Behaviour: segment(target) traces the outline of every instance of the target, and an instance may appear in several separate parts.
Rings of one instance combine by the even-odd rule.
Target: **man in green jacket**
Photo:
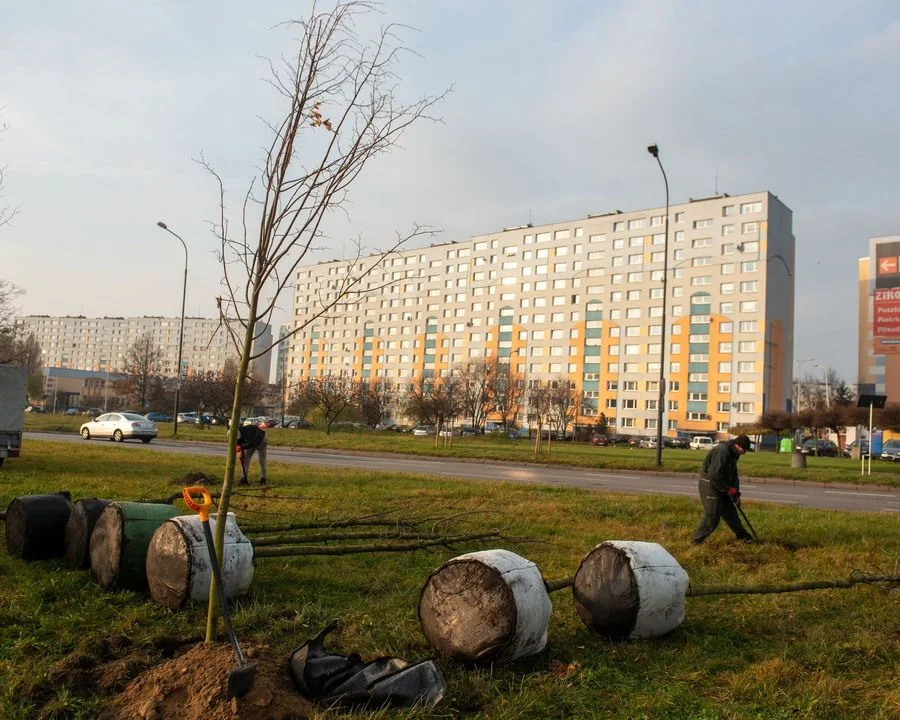
[[[717,528],[721,517],[739,540],[751,543],[752,537],[742,524],[737,509],[741,504],[737,466],[737,461],[750,447],[751,443],[747,435],[741,435],[733,440],[717,444],[707,454],[704,459],[699,480],[699,493],[703,508],[703,516],[693,536],[693,543],[699,545]]]

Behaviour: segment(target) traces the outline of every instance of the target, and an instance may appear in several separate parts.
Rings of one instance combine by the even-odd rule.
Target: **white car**
[[[427,425],[418,425],[412,429],[412,436],[427,436],[434,435],[435,431],[435,427]]]
[[[139,439],[146,444],[156,437],[158,431],[156,423],[149,420],[144,416],[133,413],[124,412],[120,413],[109,413],[103,414],[81,426],[80,431],[81,437],[86,440],[93,438],[107,438],[118,442],[122,442],[127,439]]]
[[[695,436],[690,443],[690,448],[696,450],[710,450],[715,444],[711,437],[703,436]]]

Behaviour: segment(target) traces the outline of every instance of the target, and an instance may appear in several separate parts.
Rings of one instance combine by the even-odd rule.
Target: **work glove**
[[[734,487],[728,487],[726,491],[731,500],[737,505],[740,505],[740,497],[741,495],[738,489]]]

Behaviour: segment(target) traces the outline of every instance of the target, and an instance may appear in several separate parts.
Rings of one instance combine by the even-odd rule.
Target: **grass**
[[[336,429],[330,435],[320,430],[296,430],[273,428],[267,431],[268,442],[274,446],[362,451],[529,463],[552,463],[600,469],[617,469],[635,471],[657,471],[655,450],[626,447],[595,447],[586,443],[554,442],[548,454],[545,443],[543,452],[536,456],[533,443],[525,440],[511,440],[503,436],[456,437],[450,445],[441,440],[436,446],[434,438],[415,437],[408,433],[380,432],[357,429]],[[761,452],[747,454],[740,461],[741,475],[750,478],[780,478],[798,481],[829,483],[837,482],[900,487],[900,463],[873,461],[871,475],[861,475],[859,462],[844,458],[808,457],[806,469],[792,468],[790,453]],[[87,418],[44,414],[27,414],[26,430],[76,433]],[[662,471],[680,473],[697,473],[704,453],[690,450],[664,449]],[[224,428],[179,424],[178,439],[192,441],[225,442]],[[160,438],[171,438],[172,424],[159,424]]]
[[[687,598],[685,622],[666,638],[611,644],[581,626],[568,591],[554,593],[548,647],[535,657],[516,665],[472,670],[441,660],[448,687],[447,698],[438,708],[356,713],[360,718],[576,718],[709,720],[778,719],[888,720],[900,714],[897,588],[858,586],[852,589],[772,595]],[[698,502],[673,496],[639,497],[556,488],[463,482],[428,476],[353,472],[272,464],[269,478],[280,501],[236,497],[238,520],[243,524],[264,517],[330,518],[394,510],[407,515],[463,514],[452,526],[468,530],[502,527],[507,536],[530,537],[533,542],[499,543],[535,561],[548,579],[572,574],[584,552],[606,538],[659,542],[683,564],[693,584],[778,582],[845,577],[854,571],[897,573],[900,545],[896,518],[885,515],[820,511],[747,504],[757,530],[768,542],[758,547],[733,543],[723,527],[701,548],[688,543],[699,514]],[[166,637],[200,634],[206,607],[195,604],[171,613],[139,593],[99,591],[86,572],[65,570],[57,560],[26,563],[0,552],[0,717],[94,718],[107,696],[96,689],[53,682],[61,665],[75,665],[122,636],[154,661]],[[431,656],[415,617],[419,594],[430,573],[442,562],[476,546],[434,552],[259,560],[251,595],[235,604],[235,626],[243,642],[267,641],[283,658],[333,618],[344,624],[329,646],[335,652],[359,652],[365,659],[394,654],[414,660]],[[185,473],[200,471],[219,478],[224,470],[221,457],[189,457],[164,453],[129,453],[126,466],[117,445],[102,443],[78,445],[34,441],[23,456],[0,470],[0,506],[21,495],[68,489],[75,498],[94,496],[128,499],[162,497],[178,489]],[[138,661],[109,692],[143,667]],[[344,715],[322,710],[315,717],[330,720]]]

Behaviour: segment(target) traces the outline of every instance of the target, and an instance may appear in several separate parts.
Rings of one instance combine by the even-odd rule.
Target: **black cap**
[[[744,435],[741,435],[734,439],[733,443],[738,446],[742,448],[745,452],[749,450],[751,446],[751,442],[748,436]]]

